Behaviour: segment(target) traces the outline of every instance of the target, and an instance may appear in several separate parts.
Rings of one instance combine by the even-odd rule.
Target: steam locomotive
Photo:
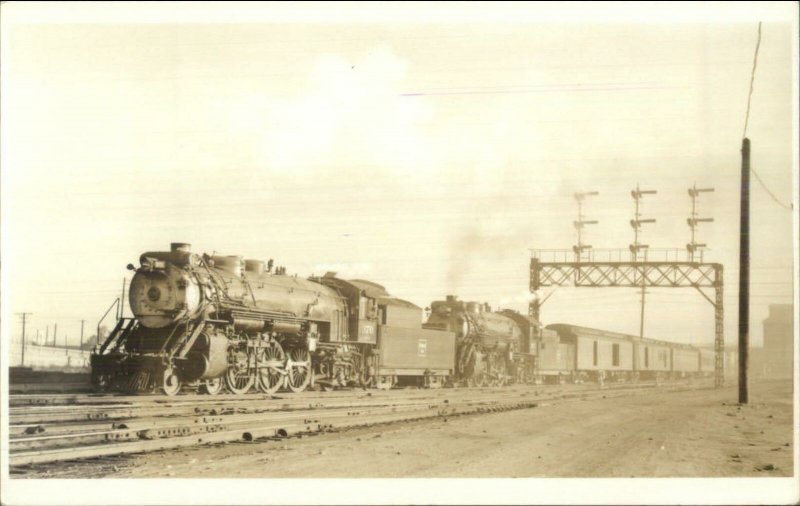
[[[493,312],[488,304],[459,301],[455,295],[448,295],[444,301],[436,301],[431,304],[431,313],[426,324],[427,328],[435,328],[451,330],[455,333],[457,345],[454,363],[455,379],[470,386],[499,386],[511,383],[527,383],[535,380],[535,352],[532,348],[538,335],[539,325],[537,321],[514,311],[508,310]]]
[[[310,387],[327,388],[354,386],[388,389],[400,384],[436,388],[447,385],[498,386],[508,384],[616,379],[630,381],[645,378],[709,374],[714,368],[712,350],[564,324],[543,327],[535,319],[511,310],[492,311],[488,304],[460,301],[453,295],[432,303],[425,324],[421,307],[390,295],[382,285],[364,280],[342,280],[331,271],[320,277],[298,278],[267,262],[234,256],[195,255],[188,244],[172,243],[170,251],[142,253],[130,284],[129,302],[133,318],[119,318],[113,330],[91,356],[92,382],[98,388],[138,392],[158,390],[174,396],[187,384],[211,395],[226,390],[236,395],[255,390],[271,394],[282,388],[298,393]]]

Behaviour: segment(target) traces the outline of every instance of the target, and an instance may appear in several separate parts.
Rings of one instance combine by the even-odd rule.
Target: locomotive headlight
[[[154,286],[153,286],[147,291],[147,295],[148,299],[152,302],[156,302],[160,299],[161,295],[161,291],[158,287]]]
[[[193,315],[199,307],[201,297],[199,285],[191,278],[189,273],[172,265],[168,265],[163,269],[157,269],[149,270],[141,269],[136,273],[131,281],[129,296],[130,306],[134,315],[144,327],[153,328],[159,328],[164,327],[187,315]]]

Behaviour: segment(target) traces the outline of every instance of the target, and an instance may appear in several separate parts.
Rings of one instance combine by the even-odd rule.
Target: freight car
[[[214,395],[225,389],[235,394],[244,394],[254,388],[269,394],[283,388],[300,392],[315,383],[322,386],[363,385],[391,386],[402,376],[418,376],[431,387],[442,383],[452,374],[455,339],[452,332],[421,328],[421,308],[390,296],[382,286],[363,280],[345,281],[332,274],[306,279],[286,275],[284,267],[272,270],[272,261],[246,260],[239,256],[199,255],[192,253],[189,244],[173,243],[169,251],[142,253],[139,267],[127,266],[135,272],[128,293],[133,318],[119,318],[115,328],[91,356],[92,382],[100,389],[150,391],[159,388],[173,396],[187,383]],[[423,360],[412,363],[394,358],[412,350]]]

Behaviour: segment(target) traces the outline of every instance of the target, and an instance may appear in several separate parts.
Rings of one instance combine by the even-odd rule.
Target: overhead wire
[[[748,96],[743,133],[743,138],[747,138],[747,130],[749,122],[749,118],[754,87],[754,80],[756,71],[759,52],[762,35],[762,22],[758,22],[758,28],[756,45],[755,49]],[[755,170],[751,166],[750,170],[762,187],[769,195],[776,204],[788,210],[792,210],[793,206],[790,204],[788,205],[779,200],[771,190],[767,186]]]

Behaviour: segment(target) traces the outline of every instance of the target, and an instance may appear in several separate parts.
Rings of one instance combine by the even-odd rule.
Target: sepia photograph
[[[800,504],[798,445],[798,2],[12,2],[0,3],[0,394],[0,500],[4,505],[269,504]]]

